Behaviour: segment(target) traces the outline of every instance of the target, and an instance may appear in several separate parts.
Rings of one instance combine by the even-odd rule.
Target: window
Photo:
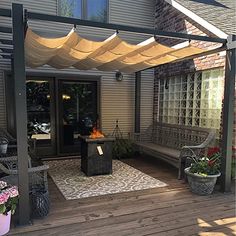
[[[82,4],[81,0],[60,0],[59,3],[59,12],[61,16],[72,17],[81,18],[82,14]]]
[[[59,0],[59,15],[63,16],[72,17],[89,20],[94,21],[103,22],[107,22],[108,20],[108,0]]]
[[[218,69],[210,70],[184,75],[177,76],[160,80],[159,115],[159,121],[166,123],[177,124],[191,126],[195,126],[220,129],[220,122],[222,103],[224,83],[224,70],[220,68]]]

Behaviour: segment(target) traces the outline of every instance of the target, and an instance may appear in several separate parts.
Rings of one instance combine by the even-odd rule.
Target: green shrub
[[[113,146],[113,157],[119,159],[132,157],[133,153],[134,155],[134,150],[131,141],[129,139],[117,138],[114,143]]]

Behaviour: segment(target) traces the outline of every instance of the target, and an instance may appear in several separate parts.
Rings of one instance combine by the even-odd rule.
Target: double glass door
[[[97,118],[97,89],[96,83],[88,82],[64,81],[59,81],[59,113],[60,127],[59,131],[60,151],[63,153],[77,153],[80,148],[80,142],[78,138],[79,135],[89,135],[93,128],[96,124]]]
[[[28,136],[32,138],[36,139],[36,147],[38,155],[46,156],[75,155],[80,153],[80,142],[78,138],[79,135],[88,135],[97,121],[98,116],[97,95],[97,81],[88,81],[66,80],[61,80],[53,78],[29,78],[27,81],[27,100],[28,122]]]

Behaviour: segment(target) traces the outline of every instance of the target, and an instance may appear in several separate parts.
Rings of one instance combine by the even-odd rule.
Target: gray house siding
[[[101,125],[104,133],[111,133],[114,128],[116,119],[119,120],[120,127],[125,135],[133,132],[134,124],[134,74],[124,74],[124,81],[118,82],[115,79],[115,72],[100,72],[95,70],[87,71],[80,71],[72,68],[64,70],[56,70],[47,66],[35,69],[27,68],[27,72],[33,72],[42,75],[49,72],[52,76],[59,73],[68,79],[72,75],[84,76],[82,75],[100,76],[101,83],[100,92],[101,96],[100,101],[100,115]],[[124,1],[118,0],[109,0],[109,23],[115,23],[147,27],[153,27],[154,23],[154,0],[128,0]],[[141,130],[145,129],[152,121],[153,107],[153,70],[148,70],[142,73],[142,89],[141,94],[142,98],[141,107]],[[49,14],[57,14],[57,0],[40,0],[36,1],[28,0],[21,0],[15,1],[5,0],[1,0],[0,5],[1,8],[11,8],[11,3],[14,2],[24,4],[24,7],[31,11],[39,12]],[[31,21],[29,26],[38,32],[40,32],[44,35],[62,35],[68,33],[72,27],[72,25],[47,22]],[[4,87],[4,71],[10,71],[10,60],[6,60],[0,59],[0,127],[6,127],[6,105]],[[115,31],[77,26],[78,33],[90,39],[104,39],[114,33]],[[120,36],[130,43],[138,43],[148,38],[148,35],[141,35],[130,33],[120,32]],[[10,22],[6,19],[0,18],[0,24],[10,26]],[[7,38],[7,35],[1,35],[2,38]]]

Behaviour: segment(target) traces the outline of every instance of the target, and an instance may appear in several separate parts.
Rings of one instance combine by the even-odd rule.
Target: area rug
[[[150,176],[145,174],[138,170],[118,160],[113,160],[113,173],[110,175],[100,175],[96,176],[88,177],[80,170],[80,159],[72,159],[70,160],[48,161],[45,164],[49,165],[49,174],[65,198],[68,200],[85,198],[95,196],[103,195],[126,192],[140,190],[162,187],[168,186],[164,183]]]

